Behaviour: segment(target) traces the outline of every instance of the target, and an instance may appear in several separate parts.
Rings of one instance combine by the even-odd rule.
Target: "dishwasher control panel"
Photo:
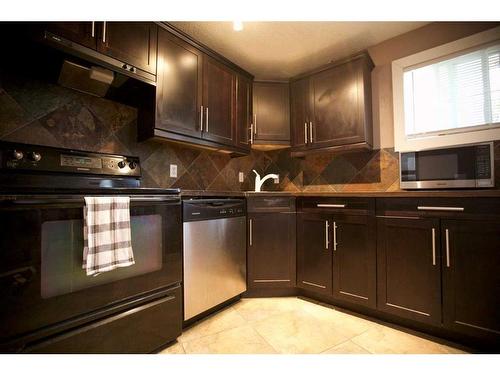
[[[246,216],[246,199],[237,199],[231,198],[229,199],[191,199],[183,201],[183,222],[205,220],[235,217]]]

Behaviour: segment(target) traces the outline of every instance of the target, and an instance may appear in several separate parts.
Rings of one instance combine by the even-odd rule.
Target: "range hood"
[[[106,94],[115,77],[115,75],[113,71],[97,66],[86,67],[75,63],[64,59],[58,79],[58,83],[62,86],[76,90],[85,93],[100,97],[104,97]]]

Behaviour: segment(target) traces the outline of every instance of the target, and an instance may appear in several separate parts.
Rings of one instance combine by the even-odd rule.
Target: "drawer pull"
[[[418,206],[417,208],[418,210],[435,211],[447,211],[460,212],[464,211],[464,208],[462,207],[454,207],[436,206]]]
[[[346,206],[346,204],[317,204],[317,207],[322,208],[345,208]]]
[[[302,281],[302,283],[308,285],[324,289],[326,289],[326,286],[321,285],[305,281]]]
[[[434,267],[436,264],[436,239],[435,228],[432,228],[432,263]]]

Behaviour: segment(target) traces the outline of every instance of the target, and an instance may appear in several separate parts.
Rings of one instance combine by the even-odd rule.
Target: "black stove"
[[[6,142],[0,142],[0,194],[94,194],[153,195],[176,195],[180,194],[180,189],[170,189],[148,188],[141,187],[141,165],[138,157],[104,153],[100,153],[27,144]]]

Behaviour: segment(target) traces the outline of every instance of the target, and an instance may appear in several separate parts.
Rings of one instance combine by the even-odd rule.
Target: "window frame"
[[[431,133],[427,135],[407,138],[405,130],[404,93],[404,72],[410,68],[417,68],[465,54],[479,48],[500,42],[500,26],[455,41],[392,61],[393,104],[394,126],[394,142],[395,150],[399,152],[406,151],[415,151],[491,141],[500,139],[500,127],[487,127],[483,126],[463,128],[464,131],[453,129],[439,134]]]

